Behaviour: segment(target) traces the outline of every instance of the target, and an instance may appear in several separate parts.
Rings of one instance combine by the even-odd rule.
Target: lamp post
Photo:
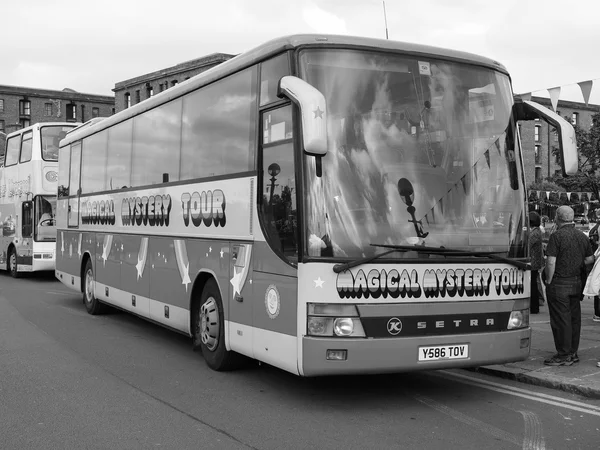
[[[280,167],[277,163],[273,163],[268,166],[268,172],[271,177],[270,179],[271,183],[270,190],[270,196],[269,203],[271,206],[272,202],[274,189],[276,185],[275,182],[277,178],[276,177],[280,172],[281,171]]]
[[[408,220],[408,222],[413,223],[418,237],[423,238],[427,237],[429,233],[423,231],[422,226],[422,221],[416,220],[415,213],[416,209],[413,205],[414,199],[414,190],[413,186],[411,182],[405,178],[401,178],[398,182],[398,190],[401,200],[408,206],[407,211],[411,216],[411,220]]]

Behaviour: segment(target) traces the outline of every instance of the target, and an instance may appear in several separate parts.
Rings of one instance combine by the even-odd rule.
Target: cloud
[[[345,20],[330,12],[323,10],[313,3],[309,3],[303,8],[302,15],[304,22],[317,33],[340,34],[348,34],[348,31]]]

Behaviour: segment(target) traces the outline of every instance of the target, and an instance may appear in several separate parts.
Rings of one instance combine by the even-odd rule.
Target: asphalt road
[[[187,338],[121,312],[92,317],[86,313],[79,294],[70,291],[50,276],[14,280],[0,271],[0,449],[212,449],[487,449],[596,449],[600,447],[600,402],[464,371],[451,371],[360,377],[299,378],[268,366],[255,364],[233,373],[216,373],[207,368],[200,354],[193,353]]]

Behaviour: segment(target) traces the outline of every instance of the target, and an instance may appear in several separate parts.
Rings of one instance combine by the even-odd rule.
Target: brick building
[[[214,53],[207,56],[178,64],[174,66],[126,80],[116,83],[113,92],[115,92],[115,104],[116,112],[121,111],[148,98],[196,75],[232,58],[234,55],[219,53]]]
[[[94,117],[107,117],[114,113],[114,97],[109,96],[80,93],[67,88],[61,91],[5,85],[0,85],[0,131],[7,134],[24,127],[40,122],[84,122]]]
[[[558,145],[557,136],[544,120],[522,122],[519,124],[523,151],[525,175],[527,187],[534,182],[541,182],[546,178],[560,172],[561,168],[552,152],[552,148]],[[576,102],[559,100],[557,107],[558,114],[585,129],[590,128],[593,114],[600,112],[600,106]],[[547,98],[533,97],[532,100],[552,109],[551,101]]]

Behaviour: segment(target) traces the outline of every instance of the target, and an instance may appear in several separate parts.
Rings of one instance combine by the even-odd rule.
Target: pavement
[[[530,322],[532,329],[532,338],[530,356],[527,360],[514,363],[478,367],[475,371],[540,386],[557,389],[591,398],[600,399],[600,367],[596,366],[600,358],[600,322],[592,322],[593,312],[593,298],[586,297],[581,303],[582,309],[582,323],[580,347],[578,353],[581,362],[568,366],[545,366],[542,361],[556,353],[547,305],[540,306],[540,313],[530,315]]]

